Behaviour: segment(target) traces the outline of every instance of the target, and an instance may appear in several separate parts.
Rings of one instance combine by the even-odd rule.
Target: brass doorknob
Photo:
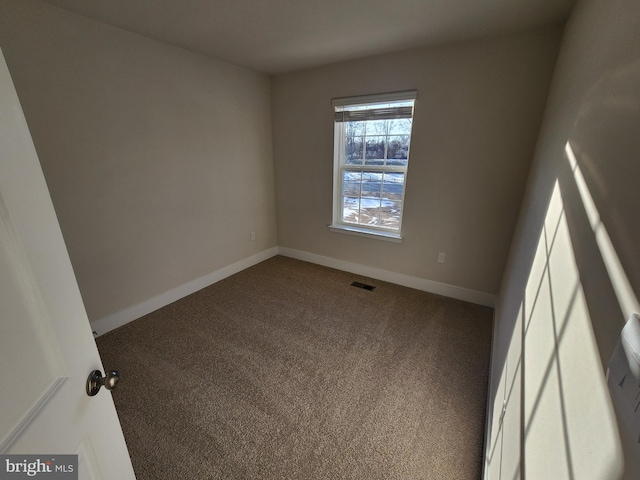
[[[98,393],[101,387],[104,386],[107,390],[111,390],[115,388],[119,380],[119,373],[116,371],[108,371],[104,378],[99,370],[93,370],[87,379],[86,390],[87,395],[94,396]]]

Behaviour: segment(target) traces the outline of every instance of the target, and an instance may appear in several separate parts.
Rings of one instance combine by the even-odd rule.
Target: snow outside
[[[409,150],[412,118],[411,119],[380,120],[357,122],[345,122],[345,153],[342,183],[342,215],[343,222],[395,230],[400,228],[403,195]]]

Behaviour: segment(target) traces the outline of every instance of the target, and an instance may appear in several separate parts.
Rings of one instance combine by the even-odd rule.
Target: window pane
[[[363,225],[380,225],[380,199],[376,197],[363,195],[360,206],[361,208],[360,213],[360,217],[359,222]]]
[[[382,190],[382,198],[388,200],[397,201],[401,201],[403,192],[405,176],[404,173],[385,173],[384,176]]]
[[[362,172],[347,171],[343,171],[343,188],[342,195],[352,196],[359,197],[361,193],[361,182]]]
[[[380,226],[388,228],[397,229],[400,227],[401,212],[402,208],[402,203],[398,201],[383,200],[382,203],[380,216],[381,222]]]
[[[411,132],[412,122],[412,118],[404,118],[400,119],[389,120],[389,135],[409,135]]]
[[[378,198],[381,196],[383,175],[382,173],[370,172],[363,172],[362,181],[362,194],[363,198],[365,197]]]
[[[389,136],[387,155],[387,165],[399,165],[406,166],[408,162],[409,140],[409,135],[399,135],[397,136]]]
[[[357,224],[359,221],[360,199],[351,197],[343,197],[342,206],[342,218],[344,222]]]
[[[364,122],[360,121],[360,122],[353,121],[349,122],[345,122],[345,136],[361,136],[365,134],[364,130],[365,128]],[[405,132],[400,132],[403,133]]]
[[[366,160],[365,164],[370,165],[380,165],[384,164],[385,146],[385,136],[377,136],[375,137],[366,137],[366,151],[365,156]]]
[[[364,121],[366,130],[366,135],[386,135],[388,128],[389,120],[370,120],[365,122]]]
[[[363,159],[363,137],[359,137],[347,136],[345,139],[345,163],[355,165],[362,165]]]

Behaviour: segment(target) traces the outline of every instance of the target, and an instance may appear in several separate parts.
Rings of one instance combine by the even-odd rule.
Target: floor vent
[[[370,291],[372,291],[377,287],[359,282],[355,281],[351,283],[351,286],[355,286],[355,287]]]

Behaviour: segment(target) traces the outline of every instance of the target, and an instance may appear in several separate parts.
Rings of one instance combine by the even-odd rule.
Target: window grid
[[[383,116],[398,109],[392,102],[383,104],[385,111],[381,119],[376,111],[369,118],[361,114],[367,107],[345,105],[343,111],[336,107],[335,141],[335,151],[334,155],[336,179],[334,181],[334,224],[358,227],[371,233],[382,232],[400,234],[402,222],[412,125],[413,101],[405,100],[395,105],[401,105],[405,108],[403,117]],[[351,121],[344,118],[357,118],[350,110],[358,110],[359,119]],[[410,104],[409,117],[406,113],[407,104]],[[340,117],[342,111],[347,113]],[[378,150],[382,145],[383,151]]]
[[[393,204],[398,205],[401,213],[404,202],[404,188],[406,176],[406,167],[389,169],[381,168],[371,168],[371,166],[356,166],[355,169],[351,166],[342,168],[340,176],[342,180],[340,184],[341,197],[341,223],[353,225],[364,226],[368,228],[376,227],[386,230],[398,230],[400,226],[402,217],[396,221],[385,219],[383,213],[383,202],[388,201],[390,208]],[[376,223],[363,223],[363,201],[371,203],[377,202],[376,210],[377,214],[373,217],[378,219]],[[352,194],[345,187],[345,180],[347,172],[353,173],[360,172],[359,188],[357,194]],[[363,192],[363,188],[367,183],[364,174],[380,174],[379,187],[377,191],[378,195],[373,195],[373,191]],[[352,221],[344,216],[345,209],[347,209],[345,199],[350,199],[358,205],[356,221]],[[400,198],[385,198],[385,186],[389,184],[393,186],[398,185],[402,185],[402,192]],[[389,173],[402,174],[403,181],[399,182],[389,178]]]

